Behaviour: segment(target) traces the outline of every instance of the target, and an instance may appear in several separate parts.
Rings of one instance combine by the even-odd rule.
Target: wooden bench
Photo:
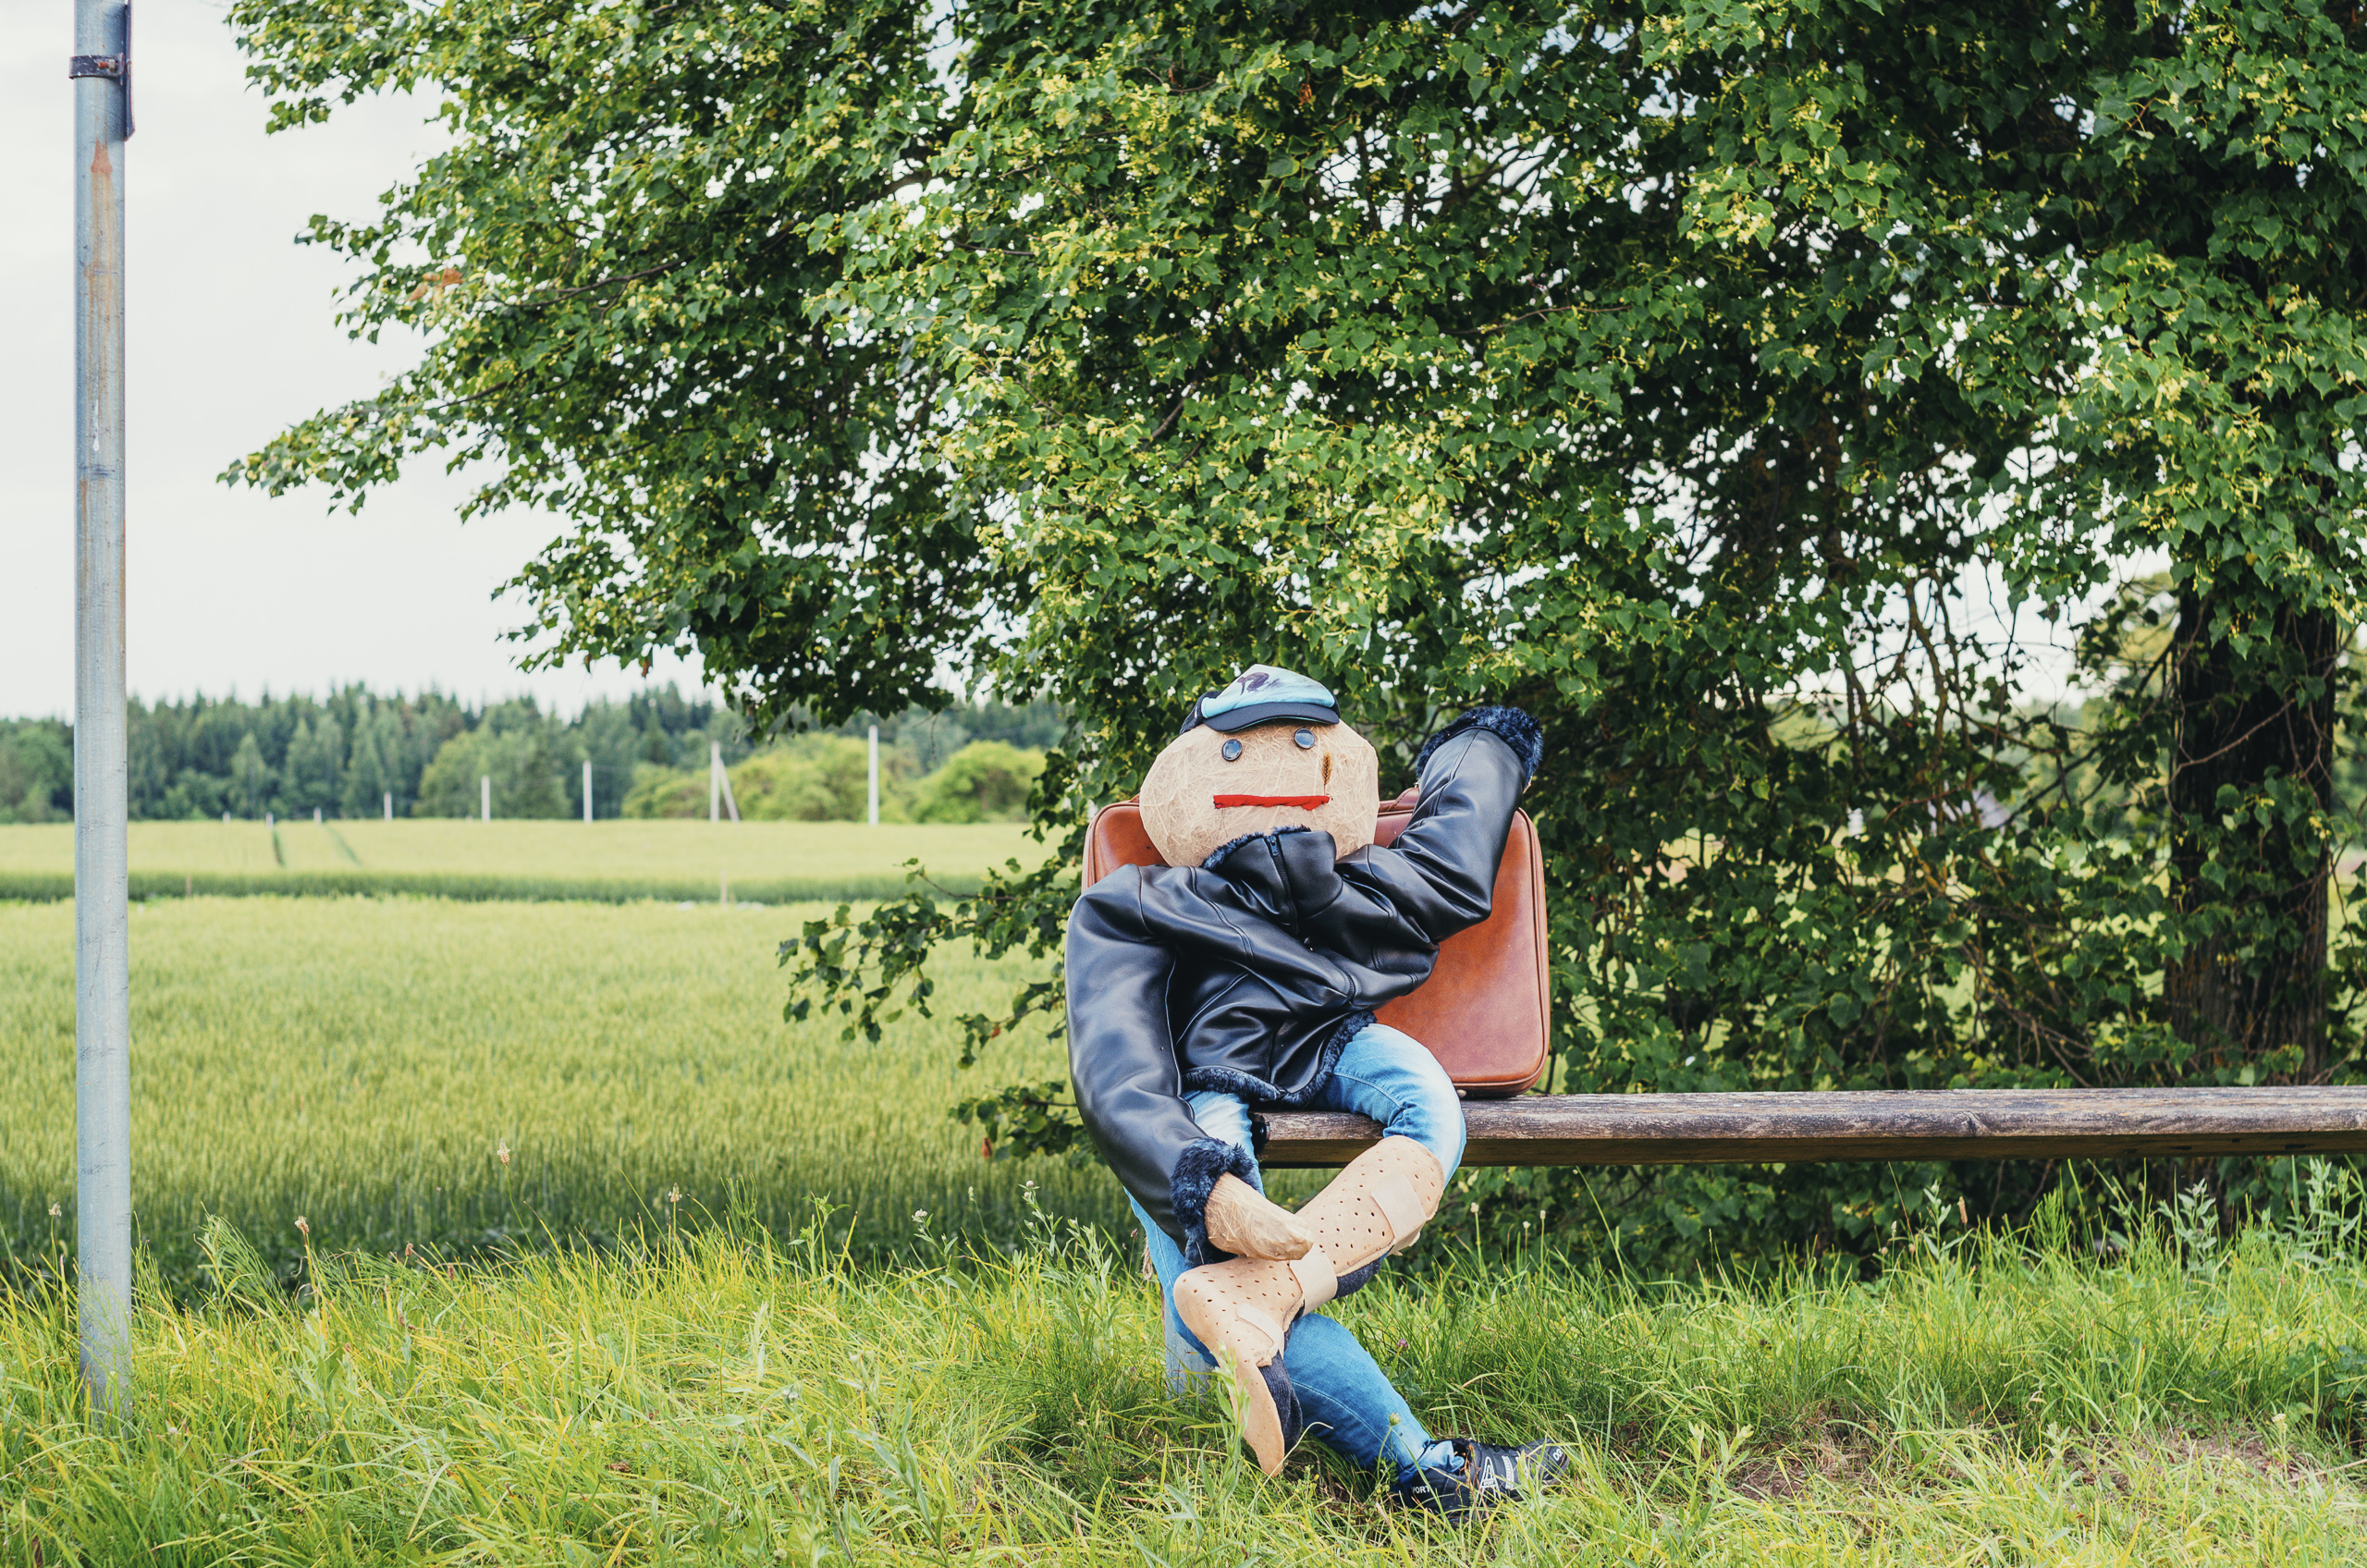
[[[1380,1010],[1380,1017],[1426,1044],[1466,1094],[1467,1166],[1546,1166],[1920,1160],[1986,1160],[2367,1152],[2367,1087],[1744,1093],[1545,1096],[1524,1094],[1546,1063],[1549,1002],[1542,856],[1531,824],[1516,813],[1488,920],[1444,941],[1429,982]],[[1260,1161],[1273,1167],[1338,1167],[1378,1139],[1375,1124],[1352,1113],[1267,1112]],[[1131,801],[1098,811],[1087,834],[1083,870],[1087,886],[1123,864],[1163,864]],[[1380,808],[1374,842],[1387,846],[1408,825],[1418,800],[1411,790]]]
[[[1467,1166],[1551,1166],[1914,1160],[1986,1160],[2367,1152],[2367,1088],[2256,1087],[2245,1088],[1974,1090],[1529,1096],[1466,1103]],[[1260,1162],[1272,1168],[1341,1166],[1379,1137],[1376,1125],[1360,1115],[1269,1111]]]

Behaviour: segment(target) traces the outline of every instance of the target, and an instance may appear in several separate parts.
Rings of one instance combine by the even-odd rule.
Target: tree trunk
[[[2172,1027],[2213,1066],[2234,1067],[2298,1046],[2300,1080],[2321,1081],[2327,1071],[2327,974],[2329,844],[2314,822],[2261,824],[2247,815],[2230,829],[2221,828],[2220,790],[2228,785],[2250,798],[2274,773],[2291,779],[2315,800],[2321,817],[2331,798],[2336,715],[2332,675],[2341,642],[2338,622],[2328,611],[2279,608],[2273,628],[2273,646],[2240,656],[2210,632],[2213,602],[2190,590],[2181,594],[2173,684],[2176,727],[2169,801],[2173,820],[2171,895],[2180,915],[2221,914],[2220,926],[2165,972],[2164,992]],[[2205,875],[2215,860],[2222,880]]]

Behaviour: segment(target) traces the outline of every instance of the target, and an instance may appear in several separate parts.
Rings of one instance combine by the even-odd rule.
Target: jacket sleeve
[[[1168,982],[1176,962],[1171,943],[1159,940],[1144,906],[1145,872],[1123,867],[1085,891],[1072,912],[1064,948],[1071,1075],[1084,1124],[1105,1161],[1154,1223],[1182,1246],[1187,1265],[1208,1261],[1204,1207],[1217,1179],[1227,1173],[1252,1180],[1255,1163],[1250,1151],[1206,1136],[1182,1097],[1181,1074],[1167,1007]]]
[[[1287,887],[1271,895],[1289,903],[1291,928],[1312,946],[1349,954],[1427,953],[1446,938],[1488,918],[1515,803],[1541,758],[1541,738],[1537,724],[1518,708],[1489,705],[1466,712],[1429,741],[1417,760],[1418,802],[1412,820],[1391,847],[1368,847],[1334,864],[1328,834],[1293,835],[1271,841]]]

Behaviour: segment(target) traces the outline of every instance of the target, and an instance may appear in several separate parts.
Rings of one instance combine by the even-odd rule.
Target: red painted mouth
[[[1312,811],[1328,803],[1331,797],[1327,795],[1270,796],[1238,794],[1220,794],[1213,797],[1215,808],[1221,809],[1239,807],[1292,807]]]

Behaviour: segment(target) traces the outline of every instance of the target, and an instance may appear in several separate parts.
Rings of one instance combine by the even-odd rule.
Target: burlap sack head
[[[1201,724],[1171,741],[1154,763],[1141,790],[1139,810],[1149,836],[1170,865],[1196,867],[1216,849],[1237,837],[1299,826],[1331,834],[1340,858],[1371,844],[1378,808],[1378,761],[1373,746],[1346,724],[1321,725],[1285,720],[1228,735]],[[1216,805],[1219,796],[1328,797],[1316,805]],[[1312,748],[1300,748],[1294,736],[1305,729],[1316,741]],[[1230,740],[1241,742],[1238,758],[1227,761],[1222,751]]]

